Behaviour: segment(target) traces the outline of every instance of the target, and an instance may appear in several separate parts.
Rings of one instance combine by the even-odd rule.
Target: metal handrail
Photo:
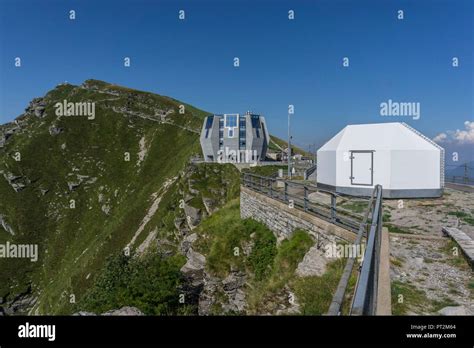
[[[356,233],[358,232],[360,223],[364,216],[344,209],[341,207],[337,207],[337,199],[342,196],[330,190],[323,189],[311,184],[306,184],[278,178],[268,177],[250,173],[242,173],[242,184],[247,187],[253,190],[269,196],[274,199],[287,203],[291,203],[293,207],[297,208],[323,219],[327,221]],[[309,193],[313,193],[318,192],[329,196],[331,200],[330,204],[323,202],[312,202],[308,197]],[[282,182],[284,190],[273,189],[275,182]],[[290,188],[298,188],[302,190],[302,194],[294,194],[290,192]]]
[[[374,315],[376,311],[376,306],[378,283],[378,274],[380,255],[381,230],[383,222],[382,207],[382,197],[383,189],[381,185],[376,185],[368,202],[367,207],[361,219],[353,218],[358,214],[337,207],[337,198],[342,196],[334,192],[319,188],[311,184],[306,184],[248,173],[243,173],[242,180],[244,186],[273,198],[287,203],[292,202],[294,207],[301,209],[335,224],[357,233],[355,245],[360,245],[362,239],[366,236],[367,245],[355,288],[355,292],[350,311],[350,315]],[[355,263],[355,257],[350,257],[346,264],[327,315],[340,315],[344,298]],[[331,197],[331,205],[323,202],[313,203],[308,200],[308,193],[309,189],[326,194]],[[288,187],[298,187],[303,188],[303,196],[290,193]],[[278,181],[283,181],[284,191],[273,190],[273,184]],[[370,229],[366,229],[370,222]]]
[[[383,219],[382,210],[382,186],[376,185],[374,191],[376,191],[376,198],[372,216],[372,221],[368,235],[367,241],[367,245],[362,265],[358,279],[352,304],[350,314],[353,315],[375,315],[376,311],[376,307],[378,283],[378,278],[380,258],[380,248]]]
[[[348,259],[334,296],[327,314],[330,315],[341,315],[341,309],[343,304],[344,298],[355,263],[355,257],[353,257]],[[377,190],[374,190],[369,201],[367,208],[365,212],[363,221],[360,225],[358,234],[354,243],[357,246],[359,246],[363,238],[366,233],[367,222],[374,203],[375,195]]]

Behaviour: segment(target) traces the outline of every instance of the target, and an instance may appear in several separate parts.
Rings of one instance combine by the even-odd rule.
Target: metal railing
[[[320,218],[354,232],[357,234],[354,244],[357,249],[365,237],[366,245],[362,263],[360,267],[349,313],[351,315],[375,315],[377,297],[381,236],[383,221],[383,203],[382,199],[383,189],[381,185],[376,185],[370,198],[348,198],[331,191],[321,189],[313,185],[284,180],[280,178],[261,176],[245,172],[242,176],[242,185],[255,191],[288,204],[294,208],[303,210]],[[348,258],[327,315],[340,315],[356,260],[356,255]],[[363,214],[356,213],[340,206],[352,201],[366,203]],[[318,199],[310,199],[310,193],[317,193]]]
[[[317,166],[316,164],[314,165],[313,166],[309,168],[304,171],[304,180],[309,180],[309,177],[317,170]]]
[[[372,212],[372,220],[367,238],[366,247],[362,264],[357,282],[350,313],[352,315],[375,315],[376,311],[380,257],[381,238],[383,221],[382,186],[376,185],[374,192],[375,199]]]
[[[354,294],[350,308],[349,315],[376,315],[377,304],[378,279],[380,259],[380,254],[381,234],[383,222],[382,195],[383,191],[382,186],[376,185],[373,192],[358,233],[356,240],[354,243],[358,247],[365,235],[366,239],[366,246],[362,264],[359,270]],[[352,257],[348,259],[331,304],[327,314],[330,315],[340,315],[345,298],[350,278],[352,274],[356,258]],[[370,220],[370,225],[368,231],[367,227]]]
[[[472,178],[464,176],[446,176],[445,178],[445,182],[448,183],[458,184],[467,185],[474,185],[474,178]]]
[[[445,175],[445,182],[450,183],[468,185],[474,185],[474,176],[473,174],[474,168],[467,163],[460,165],[446,165],[446,169],[448,170],[447,175]],[[450,171],[454,171],[457,172],[457,175],[450,174]]]
[[[356,233],[359,231],[360,225],[363,219],[363,214],[352,211],[343,207],[344,202],[348,199],[332,191],[325,190],[311,184],[306,184],[285,180],[281,178],[269,177],[248,173],[242,173],[242,185],[255,191],[285,203],[294,208],[299,209],[327,221]],[[358,198],[353,201],[358,201],[367,202],[367,198]],[[311,198],[310,194],[316,194],[317,198]]]

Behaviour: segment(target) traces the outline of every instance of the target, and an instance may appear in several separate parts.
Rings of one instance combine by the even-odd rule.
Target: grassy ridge
[[[89,286],[104,264],[106,258],[124,247],[134,234],[152,202],[151,195],[159,191],[165,181],[177,176],[184,167],[191,155],[199,152],[198,135],[185,129],[114,111],[123,108],[139,113],[152,114],[152,109],[174,110],[168,121],[179,120],[180,124],[194,128],[199,127],[205,113],[190,107],[185,115],[179,115],[179,103],[169,98],[143,93],[141,99],[135,95],[114,96],[69,85],[62,85],[47,95],[46,117],[42,119],[30,116],[28,120],[27,131],[14,136],[0,154],[2,158],[0,170],[27,178],[30,184],[17,194],[4,179],[0,180],[0,210],[15,232],[13,237],[0,228],[0,242],[30,243],[39,244],[39,261],[35,263],[20,259],[0,259],[0,297],[12,298],[16,294],[24,292],[31,286],[38,298],[36,309],[39,313],[68,313],[73,309],[68,300],[71,293],[79,298]],[[54,104],[65,99],[72,101],[96,101],[96,118],[88,121],[85,117],[62,117],[58,119],[54,113]],[[147,150],[143,162],[138,166],[139,141],[144,137]],[[51,124],[64,130],[59,135],[53,136],[48,133]],[[84,176],[79,186],[71,190],[67,183],[80,183],[77,174]],[[11,155],[17,151],[21,153],[21,162],[15,162]],[[142,238],[156,225],[150,223],[142,233]],[[124,161],[126,151],[130,154],[130,161]],[[71,199],[75,201],[75,209],[70,208]],[[103,211],[104,206],[110,207],[108,214]],[[121,89],[107,85],[108,89],[117,90]],[[48,190],[44,196],[40,190]],[[97,88],[104,88],[99,83]]]

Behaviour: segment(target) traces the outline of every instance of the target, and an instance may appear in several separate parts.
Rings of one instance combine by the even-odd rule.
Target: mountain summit
[[[32,100],[24,113],[13,122],[0,126],[0,245],[36,245],[38,249],[37,261],[22,257],[0,258],[0,305],[12,313],[68,313],[69,298],[78,298],[90,285],[92,280],[109,255],[126,247],[138,247],[149,234],[150,226],[164,226],[170,221],[164,221],[169,212],[162,202],[175,183],[191,157],[200,152],[198,134],[206,112],[171,98],[127,88],[95,80],[87,80],[82,85],[60,84],[43,97]],[[87,106],[94,106],[94,115],[87,114]]]

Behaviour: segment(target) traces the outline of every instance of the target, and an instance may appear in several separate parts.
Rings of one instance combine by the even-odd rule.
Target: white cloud
[[[433,141],[438,142],[444,142],[446,140],[447,136],[447,134],[443,132],[444,133],[441,133],[437,135],[433,138]]]
[[[433,138],[434,142],[442,143],[447,142],[445,143],[470,144],[474,144],[474,121],[465,121],[464,124],[465,129],[463,130],[449,131],[440,133]]]
[[[466,121],[465,123],[464,121],[465,129],[466,130],[459,130],[459,129],[454,133],[454,137],[458,142],[463,143],[474,144],[474,121],[470,122],[471,121]]]

